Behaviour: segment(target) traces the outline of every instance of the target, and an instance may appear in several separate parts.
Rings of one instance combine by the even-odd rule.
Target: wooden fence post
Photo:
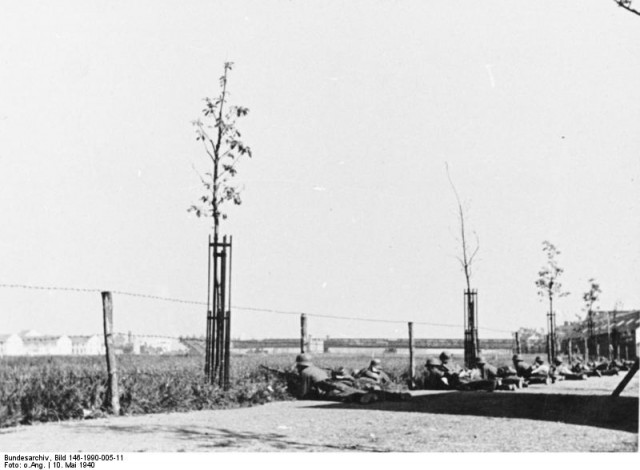
[[[306,314],[301,314],[301,324],[300,335],[301,333],[300,342],[300,349],[301,353],[305,353],[307,349],[308,349],[306,344],[307,340],[307,318]]]
[[[414,345],[413,322],[408,322],[409,346],[409,365],[410,383],[413,386],[415,378],[415,364]]]
[[[521,354],[521,350],[520,341],[519,332],[515,332],[515,354]]]
[[[114,347],[113,344],[113,305],[111,292],[102,292],[104,331],[106,357],[108,378],[107,397],[113,414],[120,415],[120,410],[118,386],[117,367]]]

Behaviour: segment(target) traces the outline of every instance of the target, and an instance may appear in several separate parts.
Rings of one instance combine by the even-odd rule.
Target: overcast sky
[[[251,108],[240,127],[255,156],[238,164],[244,204],[231,208],[221,230],[234,236],[233,304],[239,306],[352,317],[462,325],[464,276],[460,268],[456,202],[445,172],[445,161],[465,205],[469,230],[475,231],[481,244],[471,283],[479,292],[480,337],[504,337],[520,326],[544,327],[546,306],[536,295],[535,279],[545,260],[541,243],[546,239],[558,246],[568,296],[557,303],[559,322],[583,315],[581,298],[593,276],[602,286],[601,308],[639,308],[640,218],[640,19],[605,0],[541,1],[463,1],[451,2],[395,1],[289,1],[7,2],[0,18],[0,283],[114,290],[206,302],[208,222],[186,212],[202,193],[196,170],[204,172],[208,163],[190,122],[199,117],[204,96],[215,96],[225,60],[236,64],[228,79],[232,102]],[[50,333],[101,332],[100,294],[0,288],[0,334],[31,328]],[[204,334],[205,307],[114,295],[116,330],[147,334]],[[297,336],[298,317],[234,310],[233,337]],[[311,335],[405,337],[406,325],[310,318]],[[463,328],[417,325],[416,336],[458,337]]]

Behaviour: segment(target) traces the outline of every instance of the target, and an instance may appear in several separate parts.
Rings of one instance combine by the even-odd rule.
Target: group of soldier
[[[356,401],[362,403],[368,403],[382,399],[406,399],[411,395],[393,389],[391,380],[381,367],[381,361],[377,359],[372,359],[367,367],[357,371],[353,371],[342,367],[331,371],[319,367],[313,364],[311,354],[299,354],[296,358],[295,368],[297,373],[297,380],[289,388],[295,388],[294,392],[298,398],[318,398],[337,399],[345,401]]]
[[[451,362],[451,357],[448,353],[444,352],[439,355],[439,361],[432,358],[427,359],[424,372],[415,384],[416,389],[437,389],[482,390],[492,391],[497,389],[510,390],[527,387],[531,384],[544,384],[549,385],[562,380],[585,380],[590,376],[617,375],[620,370],[628,370],[629,364],[619,360],[608,361],[604,358],[591,362],[586,362],[578,358],[570,364],[565,364],[562,358],[556,357],[551,364],[547,364],[540,356],[536,357],[532,364],[525,361],[522,355],[516,353],[512,358],[512,365],[497,367],[489,363],[482,357],[477,357],[475,367],[469,368],[463,368]]]
[[[624,361],[617,360],[609,361],[603,358],[593,362],[585,362],[578,357],[568,365],[558,356],[551,364],[547,364],[540,356],[536,357],[532,364],[527,363],[520,354],[513,355],[512,365],[498,367],[489,363],[482,357],[477,357],[474,367],[466,368],[454,363],[449,353],[442,352],[438,359],[432,358],[427,359],[424,369],[416,379],[409,379],[408,389],[441,390],[514,390],[534,384],[544,384],[549,385],[561,380],[585,380],[590,376],[617,375],[620,370],[626,370],[629,365]],[[333,370],[324,369],[313,364],[311,354],[301,354],[296,357],[294,368],[286,373],[290,390],[299,398],[318,398],[365,403],[380,400],[405,400],[411,397],[409,393],[398,388],[384,371],[380,359],[372,359],[367,367],[356,371],[349,370],[343,367]]]

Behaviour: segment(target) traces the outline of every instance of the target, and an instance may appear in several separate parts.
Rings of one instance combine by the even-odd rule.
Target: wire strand
[[[333,315],[310,313],[299,311],[288,311],[254,307],[240,306],[231,305],[231,308],[237,310],[279,314],[288,315],[306,315],[310,317],[378,323],[401,324],[407,324],[411,320],[396,320],[367,318]],[[99,289],[51,286],[38,286],[22,284],[7,284],[1,283],[0,288],[11,288],[33,290],[66,291],[88,293],[100,293],[107,290]],[[198,301],[159,296],[115,290],[109,291],[115,294],[133,297],[177,303],[196,305],[207,305],[207,303]],[[443,327],[448,328],[460,328],[464,325],[458,324],[436,323],[432,322],[416,321],[411,322],[416,325]],[[491,331],[505,333],[512,333],[512,331],[500,329],[483,327],[478,327],[479,330]]]

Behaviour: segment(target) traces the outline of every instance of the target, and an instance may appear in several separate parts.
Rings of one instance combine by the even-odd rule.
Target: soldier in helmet
[[[423,389],[438,390],[449,388],[449,384],[442,369],[439,361],[433,358],[428,358],[426,362],[424,371],[418,382],[419,387]]]
[[[311,398],[322,398],[335,399],[347,401],[359,401],[362,403],[367,403],[378,398],[364,391],[357,389],[340,380],[335,380],[331,379],[327,370],[318,367],[313,364],[311,355],[307,353],[297,355],[295,366],[300,378],[300,384],[297,393],[298,399]]]
[[[534,361],[528,379],[529,383],[548,384],[553,383],[554,379],[549,375],[550,367],[547,363],[546,365],[544,361],[540,356],[537,356]]]
[[[553,365],[550,369],[550,375],[560,378],[564,380],[587,380],[587,375],[583,373],[574,373],[563,361],[559,356],[554,360]]]
[[[380,359],[375,358],[370,361],[370,365],[366,368],[361,370],[356,374],[356,378],[362,379],[373,384],[378,385],[387,385],[391,383],[391,380],[387,374],[382,370],[381,363]]]
[[[498,369],[494,366],[486,362],[486,360],[481,356],[476,359],[476,366],[479,371],[481,379],[486,380],[493,380],[498,378]]]
[[[329,375],[327,371],[316,366],[312,362],[312,358],[310,354],[299,354],[296,358],[295,367],[300,377],[300,384],[298,392],[298,398],[307,398],[318,395],[323,391],[324,387],[323,383],[329,380]]]
[[[523,358],[520,354],[515,354],[512,359],[514,368],[516,372],[517,376],[522,377],[528,379],[531,374],[532,367],[529,363],[525,362]]]
[[[461,384],[461,379],[469,376],[469,373],[457,364],[451,361],[451,356],[448,352],[444,351],[439,356],[441,362],[440,367],[441,371],[444,373],[444,377],[448,382],[450,387],[454,388]]]

